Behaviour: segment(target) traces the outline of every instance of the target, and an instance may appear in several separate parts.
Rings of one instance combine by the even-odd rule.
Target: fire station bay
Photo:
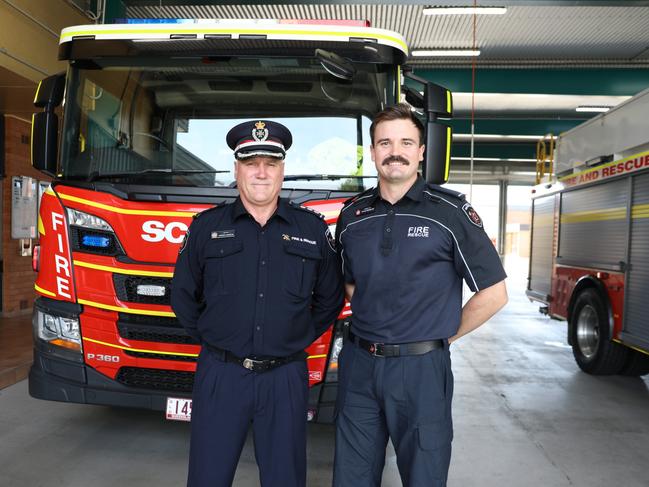
[[[648,487],[649,479],[649,0],[466,0],[249,2],[158,0],[0,0],[0,26],[0,487],[289,486]]]

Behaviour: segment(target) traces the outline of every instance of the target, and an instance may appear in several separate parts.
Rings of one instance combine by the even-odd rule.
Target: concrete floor
[[[0,316],[0,389],[14,384],[26,378],[33,359],[32,344],[32,333],[31,314],[8,318]]]
[[[649,487],[649,380],[620,377],[593,377],[580,373],[565,342],[565,323],[547,320],[522,296],[523,280],[509,283],[511,301],[507,308],[482,329],[452,346],[452,354],[456,383],[454,405],[455,434],[453,459],[449,476],[449,486],[510,487],[527,486]],[[26,380],[0,391],[0,487],[62,486],[66,487],[183,486],[185,481],[189,433],[188,424],[164,421],[162,413],[39,401],[28,397]],[[333,428],[322,425],[309,425],[309,487],[330,486],[333,452]],[[259,486],[251,442],[247,442],[234,485],[238,487]],[[383,487],[400,487],[393,451],[389,449]]]

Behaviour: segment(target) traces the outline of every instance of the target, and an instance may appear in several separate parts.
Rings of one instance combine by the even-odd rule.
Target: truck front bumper
[[[165,411],[167,397],[191,397],[190,394],[171,391],[157,391],[127,386],[121,384],[101,374],[92,368],[82,363],[53,356],[36,344],[34,351],[34,361],[29,374],[29,392],[32,397],[40,399],[56,401],[89,404],[129,407]]]

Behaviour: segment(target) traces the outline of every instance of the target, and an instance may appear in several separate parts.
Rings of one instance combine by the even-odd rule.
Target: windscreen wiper
[[[301,175],[287,175],[284,177],[284,181],[309,180],[330,180],[353,179],[362,179],[371,178],[375,179],[378,177],[375,175],[361,176],[357,175],[315,174],[303,174]]]
[[[167,174],[174,175],[197,174],[226,173],[231,172],[227,170],[175,170],[163,168],[155,168],[153,169],[147,169],[138,171],[107,173],[102,173],[94,172],[89,175],[87,179],[88,182],[92,182],[101,179],[107,179],[121,177],[137,176],[149,174]]]

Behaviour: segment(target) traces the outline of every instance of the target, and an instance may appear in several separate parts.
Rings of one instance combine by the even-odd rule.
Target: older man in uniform
[[[351,332],[339,358],[339,382],[334,480],[335,487],[380,486],[387,442],[390,437],[396,450],[398,468],[404,487],[446,486],[452,439],[451,401],[454,388],[448,344],[480,326],[506,303],[505,275],[498,255],[482,227],[482,220],[461,194],[425,182],[416,171],[424,156],[423,127],[406,104],[385,109],[376,116],[371,127],[371,154],[379,175],[379,186],[350,199],[343,207],[337,226],[337,249],[341,255],[346,291],[353,313]],[[462,308],[462,279],[475,293]]]
[[[341,270],[328,227],[318,214],[279,198],[284,172],[284,156],[293,139],[289,130],[279,123],[262,120],[240,123],[229,131],[226,141],[235,153],[234,171],[240,195],[235,201],[200,213],[190,227],[177,260],[171,296],[172,307],[185,329],[202,344],[194,385],[188,487],[224,487],[231,486],[237,465],[251,422],[262,487],[304,487],[306,482],[306,427],[308,380],[304,349],[323,333],[336,317],[343,303]]]

